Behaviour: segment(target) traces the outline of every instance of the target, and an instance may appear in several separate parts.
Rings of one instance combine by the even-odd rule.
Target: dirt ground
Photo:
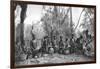
[[[58,63],[62,63],[75,62],[89,61],[93,61],[93,59],[82,55],[71,54],[67,55],[57,54],[51,54],[53,55],[49,54],[44,54],[44,56],[37,58],[38,57],[34,58],[30,58],[26,60],[21,61],[16,63],[16,65],[31,65],[35,64],[33,65],[38,64],[45,64]]]

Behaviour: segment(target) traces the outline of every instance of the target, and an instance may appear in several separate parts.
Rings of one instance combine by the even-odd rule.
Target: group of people
[[[31,51],[27,54],[32,54],[34,56],[38,53],[42,53],[43,54],[44,53],[51,54],[55,53],[64,54],[77,53],[75,52],[81,53],[79,52],[83,53],[84,49],[83,51],[84,46],[83,45],[88,43],[86,43],[86,39],[85,41],[82,35],[78,38],[76,39],[75,40],[74,35],[72,38],[61,36],[50,36],[52,37],[48,36],[45,36],[43,39],[35,41],[37,40],[35,39],[31,41],[30,41],[29,45],[30,43],[30,49],[32,49],[28,51]],[[84,45],[86,46],[88,45]]]
[[[27,55],[29,55],[27,56],[32,55],[34,58],[36,54],[41,53],[41,54],[45,53],[50,54],[57,53],[62,54],[66,54],[70,53],[70,50],[69,50],[71,46],[70,45],[70,41],[67,37],[66,39],[64,38],[62,37],[64,36],[59,36],[59,38],[55,36],[52,37],[46,36],[42,39],[40,40],[35,41],[37,40],[29,41],[30,48],[27,50]],[[67,53],[66,51],[67,49]],[[26,42],[26,44],[27,44],[27,43]],[[38,43],[39,43],[39,44],[38,45]],[[26,45],[26,47],[27,47],[27,46]],[[40,47],[39,48],[39,46],[40,46]]]
[[[69,45],[70,41],[68,38],[63,38],[63,36],[58,36],[60,37],[55,36],[49,37],[47,36],[43,38],[42,41],[42,49],[41,47],[42,52],[49,53],[58,53],[63,54],[65,50],[66,49],[70,48],[70,43]]]

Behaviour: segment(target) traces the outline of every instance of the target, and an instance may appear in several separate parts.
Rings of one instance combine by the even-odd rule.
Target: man
[[[60,36],[59,47],[59,53],[62,54],[63,53],[63,49],[64,45],[63,43],[62,36]]]
[[[57,44],[57,41],[55,36],[53,42],[54,43],[54,47],[55,53],[57,53],[59,48]]]

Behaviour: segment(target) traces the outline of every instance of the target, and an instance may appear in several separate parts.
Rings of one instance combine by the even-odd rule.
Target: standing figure
[[[63,43],[62,36],[60,36],[59,47],[59,53],[62,54],[63,52],[63,48],[64,44]]]

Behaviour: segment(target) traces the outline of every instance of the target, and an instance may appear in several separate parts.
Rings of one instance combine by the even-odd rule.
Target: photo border
[[[96,63],[96,6],[94,5],[86,5],[76,4],[72,4],[58,3],[45,2],[41,2],[29,1],[16,1],[12,0],[14,1],[11,0],[10,3],[10,17],[11,15],[10,20],[10,68],[24,68],[33,67],[37,67],[52,66],[66,65],[70,65],[83,64],[87,64]],[[43,5],[47,5],[51,6],[49,5],[53,6],[51,5],[56,6],[63,6],[67,7],[65,6],[70,7],[83,7],[90,8],[94,8],[95,12],[94,13],[94,42],[95,50],[94,61],[89,61],[85,62],[87,61],[82,62],[78,62],[64,63],[50,64],[46,64],[32,65],[25,65],[15,66],[14,62],[15,64],[15,57],[14,59],[15,54],[15,50],[14,45],[15,45],[14,41],[15,37],[14,34],[15,36],[14,31],[15,31],[14,20],[14,11],[16,3],[17,4],[30,4]]]

